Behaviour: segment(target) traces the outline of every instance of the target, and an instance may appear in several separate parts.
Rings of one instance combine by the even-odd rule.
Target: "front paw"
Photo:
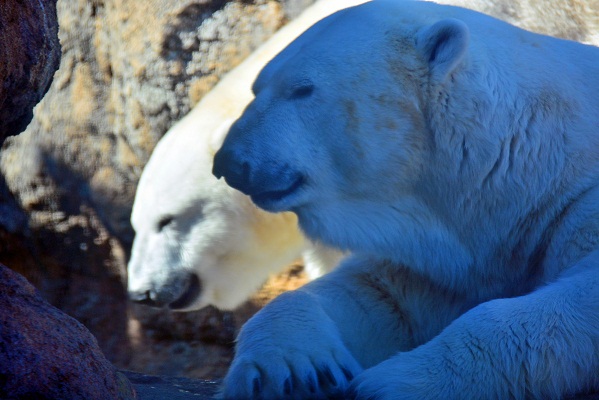
[[[225,380],[222,394],[225,399],[297,399],[344,398],[350,382],[362,369],[343,343],[336,327],[325,313],[319,312],[318,305],[312,305],[307,313],[296,305],[295,313],[283,312],[279,309],[279,305],[285,305],[285,295],[281,300],[272,303],[251,319],[243,328],[238,339],[236,354]],[[294,298],[300,296],[295,293]]]
[[[310,354],[301,353],[272,348],[258,354],[240,356],[235,359],[224,381],[223,397],[227,399],[304,399],[345,398],[346,391],[353,376],[359,373],[360,368],[352,357],[337,350],[327,349],[316,349]]]

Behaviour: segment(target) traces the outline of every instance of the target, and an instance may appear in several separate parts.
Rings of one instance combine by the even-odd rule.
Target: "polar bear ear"
[[[438,22],[419,31],[416,38],[416,47],[423,55],[428,62],[431,70],[433,81],[441,83],[451,74],[465,57],[469,42],[469,30],[464,22],[454,19],[446,19]]]

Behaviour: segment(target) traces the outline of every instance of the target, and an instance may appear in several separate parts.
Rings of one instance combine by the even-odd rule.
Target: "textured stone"
[[[30,122],[33,116],[33,108],[42,98],[49,88],[54,74],[59,65],[61,50],[57,35],[58,27],[56,12],[56,0],[23,0],[19,1],[0,1],[0,65],[0,133],[0,145],[6,136],[18,134],[24,130]]]
[[[63,313],[43,300],[35,288],[21,276],[0,264],[0,399],[36,398],[59,399],[136,399],[134,390],[125,376],[117,371],[104,356],[100,350],[95,339],[81,323]]]

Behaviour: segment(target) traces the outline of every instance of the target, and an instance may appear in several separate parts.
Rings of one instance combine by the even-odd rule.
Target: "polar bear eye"
[[[170,216],[165,216],[160,219],[157,224],[157,231],[160,232],[167,226],[173,222],[174,221],[174,217],[169,215]]]
[[[304,98],[309,96],[313,93],[314,89],[314,85],[313,84],[309,82],[305,82],[295,87],[291,93],[290,97],[291,99],[295,99]]]

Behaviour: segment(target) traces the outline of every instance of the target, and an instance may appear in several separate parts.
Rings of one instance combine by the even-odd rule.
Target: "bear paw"
[[[351,380],[363,370],[346,347],[330,318],[316,306],[304,309],[296,309],[293,314],[278,312],[277,307],[289,305],[285,298],[293,299],[301,295],[296,294],[291,296],[282,296],[281,300],[272,303],[252,318],[244,327],[238,339],[235,358],[224,381],[223,397],[227,399],[298,399],[345,398]]]
[[[264,351],[260,357],[254,357],[242,356],[237,358],[231,367],[224,383],[223,398],[230,399],[315,399],[345,398],[345,394],[354,375],[359,373],[360,368],[352,357],[339,351],[315,351],[310,355],[278,351]]]

